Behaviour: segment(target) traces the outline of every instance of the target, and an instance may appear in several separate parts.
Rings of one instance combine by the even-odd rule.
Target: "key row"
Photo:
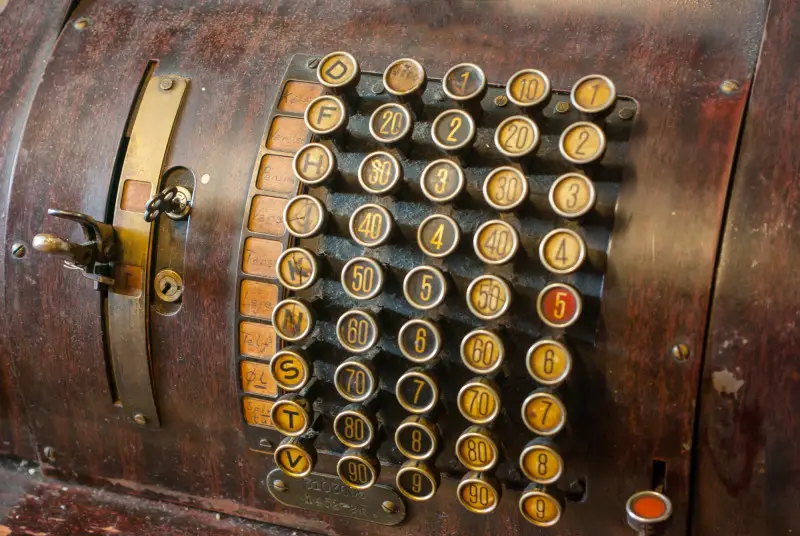
[[[579,218],[591,210],[595,203],[596,193],[592,181],[583,173],[571,172],[559,177],[550,188],[548,198],[552,210],[560,216],[569,219]],[[482,189],[484,200],[494,209],[500,211],[511,211],[521,206],[528,196],[528,180],[521,170],[511,166],[501,166],[491,171],[484,180]],[[377,195],[394,194],[403,183],[404,171],[396,157],[386,151],[377,151],[367,155],[359,166],[357,173],[359,184],[366,193]],[[426,198],[435,203],[448,203],[457,198],[465,190],[465,177],[463,169],[458,162],[448,159],[439,159],[431,162],[425,167],[420,176],[420,187]],[[335,155],[321,143],[310,143],[300,149],[293,159],[293,169],[295,177],[306,185],[313,186],[331,183],[337,176],[337,165]]]
[[[577,289],[567,283],[550,283],[539,292],[536,302],[536,310],[542,322],[553,328],[566,328],[574,324],[580,317],[583,307],[583,300]],[[466,303],[473,315],[483,320],[495,320],[500,318],[508,311],[513,299],[511,288],[504,279],[495,275],[485,274],[474,278],[466,290]],[[409,270],[403,281],[403,291],[407,301],[412,307],[423,311],[432,309],[443,303],[452,284],[448,283],[448,277],[436,267],[425,265]],[[286,299],[275,305],[272,314],[272,321],[279,336],[286,341],[295,342],[306,338],[313,329],[315,321],[313,310],[309,303],[300,299]],[[385,273],[378,262],[365,257],[359,257],[348,262],[341,276],[342,283],[348,295],[359,300],[372,299],[383,290]],[[318,270],[314,257],[305,250],[295,248],[284,253],[281,258],[290,267],[282,268],[280,264],[278,272],[282,284],[295,283],[306,289],[315,281]],[[379,332],[377,321],[366,311],[353,310],[346,316],[365,324],[363,332],[369,335],[364,344],[359,343],[343,332],[345,317],[340,318],[337,330],[337,336],[344,347],[353,352],[365,352],[376,345]]]
[[[546,234],[539,243],[539,260],[548,271],[555,274],[569,274],[579,270],[587,256],[587,246],[582,236],[572,229],[556,228]],[[497,265],[507,264],[513,260],[520,248],[520,235],[513,225],[503,220],[496,219],[484,222],[475,230],[473,238],[473,251],[484,264]],[[358,206],[349,219],[350,237],[362,247],[377,247],[388,244],[395,230],[394,219],[387,208],[374,204]],[[434,258],[443,258],[454,252],[460,244],[462,233],[458,223],[447,215],[435,214],[425,218],[417,229],[417,246],[427,255]],[[320,201],[310,195],[300,195],[289,201],[284,210],[284,219],[287,230],[295,237],[304,238],[319,234],[327,214]],[[316,271],[314,256],[296,247],[286,251],[285,262],[291,265],[299,262]],[[282,273],[286,287],[298,291],[314,283],[302,274],[290,270]]]
[[[396,102],[409,105],[413,110],[420,111],[423,105],[422,96],[427,86],[427,77],[424,67],[417,61],[411,58],[402,58],[391,63],[383,73],[383,86]],[[338,51],[328,54],[317,65],[317,78],[321,84],[353,106],[359,98],[357,86],[361,76],[360,66],[355,58],[347,52]],[[485,73],[480,67],[472,63],[462,63],[450,68],[442,78],[442,90],[448,99],[466,109],[480,111],[480,99],[485,96],[488,87]],[[552,93],[551,82],[544,72],[534,69],[523,69],[512,75],[506,85],[507,99],[525,113],[536,113],[548,103]],[[574,84],[570,96],[571,103],[579,112],[593,116],[602,116],[610,111],[616,101],[616,89],[612,81],[606,76],[596,74],[583,77]]]
[[[541,139],[540,130],[535,120],[523,114],[505,118],[497,127],[494,133],[494,145],[498,152],[512,163],[529,164],[536,155]],[[329,140],[340,149],[347,148],[349,113],[343,100],[333,95],[322,95],[313,100],[305,110],[304,117],[305,124],[309,131],[319,139]],[[468,111],[457,109],[450,109],[442,112],[432,122],[430,133],[431,139],[438,149],[445,154],[458,158],[468,154],[476,138],[477,130],[476,122]],[[374,110],[369,120],[369,130],[373,139],[386,147],[394,148],[405,154],[409,154],[414,124],[410,110],[402,104],[387,103]],[[559,138],[558,147],[563,158],[576,165],[588,165],[599,161],[604,155],[607,145],[606,135],[599,124],[588,121],[579,121],[566,127]],[[305,157],[311,157],[310,162],[321,162],[322,157],[330,158],[329,172],[335,168],[333,153],[319,143],[309,148]],[[328,177],[311,168],[294,166],[297,176],[314,183],[324,182]]]
[[[563,472],[563,460],[548,442],[538,440],[527,444],[520,457],[520,468],[533,482],[525,489],[520,497],[519,508],[526,520],[538,526],[552,526],[559,521],[564,509],[563,498],[556,489],[548,490],[546,485],[556,482]],[[497,480],[485,470],[470,470],[460,481],[456,491],[459,502],[471,512],[482,514],[493,513],[501,499],[502,488]],[[398,470],[395,481],[398,490],[409,499],[420,502],[434,498],[439,486],[440,475],[428,462],[413,459],[404,463]],[[274,453],[274,462],[286,475],[301,479],[312,471],[317,462],[317,453],[312,440],[307,437],[287,437],[279,444]],[[343,453],[337,463],[337,474],[346,485],[357,490],[369,489],[377,482],[380,472],[380,464],[374,456],[364,449],[350,448]],[[476,432],[470,430],[459,438],[459,449],[473,454],[463,454],[459,457],[480,457],[479,449],[491,448],[475,441]],[[483,440],[483,436],[478,436],[478,441]]]

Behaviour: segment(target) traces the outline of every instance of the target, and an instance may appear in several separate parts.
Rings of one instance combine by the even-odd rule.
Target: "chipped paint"
[[[712,383],[715,390],[719,393],[725,395],[732,395],[737,398],[739,390],[744,386],[745,381],[740,379],[732,372],[724,368],[723,370],[714,372],[712,375]]]

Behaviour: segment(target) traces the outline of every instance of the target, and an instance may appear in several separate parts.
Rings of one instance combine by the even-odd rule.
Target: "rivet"
[[[382,83],[381,82],[377,82],[372,86],[371,90],[373,94],[378,95],[384,93],[385,89]]]
[[[56,457],[56,453],[54,448],[49,446],[47,446],[43,449],[43,453],[46,459],[51,462],[51,463],[55,461]]]
[[[309,59],[307,63],[307,67],[311,69],[315,69],[319,64],[319,59],[315,58],[311,58],[313,59]]]
[[[146,418],[143,414],[139,413],[138,413],[133,416],[135,422],[140,425],[144,425],[148,422]]]
[[[690,354],[690,350],[686,344],[681,343],[672,347],[671,354],[675,360],[682,362],[685,361],[689,358]]]
[[[25,256],[26,252],[26,248],[24,244],[20,242],[14,242],[11,247],[11,254],[16,258],[21,258]]]
[[[508,98],[504,95],[499,95],[495,97],[494,102],[495,106],[499,107],[503,107],[507,105],[508,103]]]
[[[733,94],[739,91],[741,85],[737,81],[733,80],[724,80],[720,86],[721,91],[726,94]]]
[[[390,514],[395,513],[397,509],[396,505],[392,502],[387,500],[382,502],[382,508],[385,512]]]
[[[273,481],[273,485],[274,489],[280,492],[284,492],[288,491],[288,487],[284,481],[279,479]]]
[[[165,91],[170,90],[173,86],[173,80],[169,78],[162,78],[159,84],[160,89],[165,90]]]
[[[630,108],[623,108],[618,111],[618,116],[620,120],[629,120],[633,118],[634,116],[634,109]]]
[[[557,103],[555,107],[555,111],[562,114],[568,112],[570,108],[570,104],[566,101],[562,101]]]
[[[85,29],[89,26],[90,22],[89,18],[84,17],[80,17],[73,22],[73,28],[76,30],[81,31]]]

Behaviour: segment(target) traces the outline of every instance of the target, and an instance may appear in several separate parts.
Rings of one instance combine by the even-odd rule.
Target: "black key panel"
[[[598,74],[577,82],[572,91],[551,90],[542,74],[521,64],[512,89],[480,80],[482,73],[475,65],[458,66],[449,74],[449,88],[438,78],[421,80],[414,61],[400,60],[386,73],[358,72],[343,85],[328,83],[313,117],[305,116],[317,146],[297,152],[293,167],[302,184],[299,192],[316,198],[326,211],[324,225],[315,236],[290,239],[289,247],[308,249],[319,262],[315,284],[298,291],[283,290],[283,297],[299,299],[313,310],[315,323],[311,334],[293,345],[302,347],[314,374],[312,438],[316,452],[359,461],[335,435],[334,420],[345,408],[372,437],[369,445],[358,450],[366,459],[375,456],[382,466],[404,467],[396,485],[409,497],[424,500],[433,496],[438,478],[466,479],[458,497],[472,511],[492,511],[475,506],[487,481],[518,492],[529,488],[531,502],[552,496],[578,500],[573,482],[589,479],[579,463],[588,438],[571,423],[583,410],[586,375],[580,358],[594,348],[608,246],[630,133],[638,108],[634,99],[616,95],[612,82]],[[355,66],[336,52],[318,63],[305,54],[294,57],[284,81],[325,82]],[[544,527],[554,521],[550,502],[521,506],[527,519]],[[469,428],[469,436],[459,443],[463,457],[498,457],[484,473],[471,473],[456,453],[457,442]],[[336,391],[337,368],[353,358],[366,366],[345,367],[338,376],[338,385],[369,396],[356,404]],[[402,453],[418,447],[427,454],[434,445],[434,455],[412,461]],[[522,451],[539,457],[523,470]],[[347,435],[361,435],[348,418]],[[534,478],[548,486],[530,489]],[[330,169],[317,169],[321,158]],[[365,471],[351,463],[350,472]]]

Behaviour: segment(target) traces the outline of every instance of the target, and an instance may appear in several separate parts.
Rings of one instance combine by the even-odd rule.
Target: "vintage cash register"
[[[563,534],[781,534],[800,525],[791,497],[799,498],[795,468],[792,374],[793,288],[762,286],[792,272],[791,222],[800,166],[787,141],[800,131],[796,110],[798,9],[786,0],[719,2],[691,5],[621,0],[598,6],[585,2],[211,2],[10,0],[0,13],[0,30],[19,34],[0,70],[6,110],[0,118],[4,259],[0,433],[2,454],[38,463],[47,480],[206,510],[323,534]],[[782,301],[780,320],[765,314]]]

